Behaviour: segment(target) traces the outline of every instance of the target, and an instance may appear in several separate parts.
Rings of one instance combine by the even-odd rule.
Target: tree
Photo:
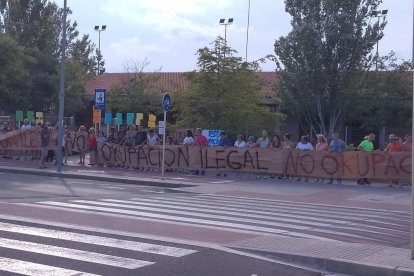
[[[58,104],[59,62],[61,51],[61,44],[63,9],[58,7],[56,3],[46,0],[0,0],[0,32],[5,34],[14,39],[15,43],[21,48],[24,55],[24,65],[27,72],[25,80],[20,83],[16,81],[12,89],[23,92],[14,94],[16,105],[7,105],[11,113],[16,109],[24,109],[40,111],[55,111]],[[76,108],[81,109],[85,108],[83,92],[83,86],[86,79],[91,75],[95,75],[97,66],[95,52],[95,46],[86,35],[78,40],[77,22],[67,21],[66,39],[68,47],[67,56],[67,77],[66,86],[68,91],[66,99],[68,103],[66,111],[72,113],[82,113],[82,109],[75,112]],[[20,89],[21,83],[27,84],[25,89]],[[100,65],[104,72],[104,61]],[[70,8],[66,13],[71,14]],[[16,62],[16,66],[21,63]]]
[[[32,50],[30,54],[30,58],[31,62],[26,65],[30,73],[28,79],[31,84],[30,88],[25,95],[31,104],[31,109],[38,111],[42,111],[46,112],[51,111],[56,111],[58,100],[58,93],[57,93],[59,85],[58,68],[58,60],[52,56],[43,52]]]
[[[355,85],[355,97],[350,97],[345,100],[345,107],[353,112],[345,114],[344,119],[347,125],[351,125],[365,128],[370,127],[411,127],[412,118],[412,73],[409,71],[413,69],[411,62],[399,59],[393,51],[386,56],[380,58],[378,66],[381,72],[366,72],[361,81]]]
[[[103,74],[105,71],[105,62],[102,55],[101,51],[98,49],[96,49],[96,59],[97,61],[96,66],[96,70],[97,74]],[[99,67],[98,65],[99,62]]]
[[[87,75],[83,73],[83,66],[78,60],[74,59],[68,59],[66,63],[66,73],[65,96],[65,115],[69,116],[74,115],[80,117],[83,113],[84,110],[90,111],[89,107],[90,101],[91,96],[86,94],[85,86],[85,82],[87,79]]]
[[[301,0],[285,0],[286,10],[292,17],[292,29],[287,36],[279,38],[275,43],[275,50],[279,71],[278,86],[280,95],[287,107],[293,110],[310,126],[318,132],[329,135],[340,128],[344,118],[344,99],[353,96],[353,84],[357,81],[362,72],[368,71],[373,62],[372,48],[382,37],[386,21],[372,23],[372,13],[383,0]]]
[[[178,114],[178,118],[177,125],[184,127],[197,127],[215,129],[222,129],[232,134],[236,134],[244,130],[246,126],[246,121],[250,123],[249,129],[258,133],[260,129],[272,127],[275,116],[264,104],[258,93],[261,89],[261,85],[256,73],[258,66],[257,62],[247,63],[242,61],[242,58],[234,56],[236,52],[227,46],[223,38],[219,37],[212,44],[211,48],[206,47],[198,50],[198,63],[199,71],[187,74],[187,77],[190,82],[190,90],[183,93],[178,93],[175,96],[177,103],[175,109]]]
[[[80,39],[78,39],[74,42],[69,45],[68,50],[68,57],[78,61],[82,66],[81,71],[85,74],[90,74],[95,75],[97,71],[97,61],[98,59],[96,55],[94,55],[95,48],[95,44],[90,41],[89,35],[85,35]],[[101,63],[100,68],[104,68],[104,63]]]
[[[18,109],[30,108],[30,103],[25,96],[30,86],[30,81],[28,81],[28,77],[29,73],[26,67],[27,59],[24,48],[18,45],[14,39],[9,36],[4,34],[0,34],[0,95],[1,103],[0,110],[8,112],[13,112]]]
[[[148,113],[159,114],[162,112],[161,102],[161,93],[163,90],[159,82],[159,78],[156,73],[145,73],[144,70],[150,63],[146,60],[125,65],[125,69],[127,76],[121,83],[121,84],[111,88],[108,106],[110,110],[117,112],[138,112],[148,114]]]
[[[26,0],[22,1],[0,0],[0,13],[2,20],[2,32],[10,35],[17,41],[19,45],[35,50],[58,57],[60,53],[60,38],[62,33],[61,22],[63,15],[63,9],[59,8],[56,3],[45,0]],[[77,22],[71,23],[69,19],[67,26],[67,41],[71,41],[79,34],[76,30]],[[69,14],[72,12],[68,9]]]

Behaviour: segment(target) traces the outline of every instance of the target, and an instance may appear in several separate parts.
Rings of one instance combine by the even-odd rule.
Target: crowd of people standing
[[[349,150],[349,148],[343,140],[339,138],[338,133],[333,133],[329,142],[323,134],[316,135],[316,140],[313,144],[308,135],[302,135],[297,143],[293,142],[289,133],[285,133],[282,138],[276,134],[269,136],[265,129],[257,139],[253,136],[249,136],[246,142],[242,133],[238,134],[234,142],[229,137],[226,132],[221,132],[218,145],[222,147],[249,148],[253,147],[266,148],[306,151],[324,151],[336,153]],[[145,145],[155,146],[162,143],[162,141],[156,132],[152,129],[145,131],[142,126],[122,125],[118,129],[114,127],[110,128],[107,138],[102,130],[95,130],[92,126],[88,131],[84,125],[79,126],[78,132],[88,137],[87,140],[87,149],[83,150],[79,153],[79,160],[78,164],[85,165],[85,156],[88,151],[90,155],[90,161],[88,165],[94,166],[98,165],[97,154],[97,147],[99,143],[109,142],[130,147]],[[36,151],[32,159],[40,160],[39,167],[44,169],[46,161],[53,160],[53,152],[49,148],[51,127],[49,123],[30,124],[26,118],[20,128],[23,132],[24,131],[34,128],[42,129],[40,133],[41,151]],[[186,129],[184,138],[182,132],[171,130],[166,137],[166,145],[182,145],[203,147],[208,146],[208,139],[203,135],[201,127],[194,130]],[[388,143],[385,149],[386,152],[400,152],[404,151],[411,152],[412,146],[412,139],[410,135],[406,135],[404,140],[391,133],[388,138]],[[367,152],[374,151],[375,134],[372,133],[364,137],[355,150]],[[68,155],[71,154],[71,149],[65,149],[66,142],[74,138],[69,135],[69,127],[65,125],[63,140],[64,165],[66,165]],[[16,130],[7,121],[3,126],[1,133],[5,133],[9,131]],[[4,154],[3,158],[9,159],[13,158],[13,150],[4,150]],[[356,183],[360,185],[370,185],[368,178],[360,178]],[[328,184],[333,184],[334,178],[322,179],[316,178],[315,182],[324,181]],[[303,179],[288,175],[279,175],[279,179],[293,178],[299,181]],[[393,179],[391,185],[402,186],[397,179]],[[259,175],[256,178],[268,178],[267,174],[263,176]],[[15,159],[20,159],[21,154],[20,151]],[[341,184],[341,179],[337,178],[337,183]],[[27,156],[26,150],[24,156],[25,160]],[[272,179],[276,175],[270,175]],[[306,176],[304,180],[309,181]]]

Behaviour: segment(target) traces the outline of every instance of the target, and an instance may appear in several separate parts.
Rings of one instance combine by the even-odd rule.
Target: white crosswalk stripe
[[[118,248],[142,252],[162,255],[174,257],[181,257],[196,252],[193,250],[173,247],[140,242],[131,241],[112,238],[96,236],[86,234],[63,231],[33,227],[17,225],[9,223],[0,223],[0,231],[5,231],[9,232],[56,239],[79,242],[96,245]]]
[[[410,215],[406,213],[381,210],[361,209],[333,206],[262,199],[253,199],[238,197],[211,195],[181,196],[155,195],[150,197],[125,199],[72,200],[67,202],[46,201],[35,203],[44,206],[52,206],[66,210],[78,210],[85,213],[92,212],[106,213],[112,216],[121,216],[134,217],[188,224],[200,227],[206,226],[219,228],[241,230],[253,232],[276,234],[317,239],[363,242],[381,244],[403,244],[408,242],[410,230],[409,225]]]
[[[339,211],[337,206],[333,211],[326,207],[320,207],[319,209],[315,209],[315,207],[297,203],[281,204],[282,203],[272,204],[263,204],[247,202],[233,202],[229,200],[221,200],[219,201],[197,197],[197,203],[201,204],[208,203],[212,206],[216,206],[220,208],[225,208],[230,207],[250,213],[255,213],[268,214],[272,216],[283,216],[303,218],[307,220],[313,220],[346,224],[351,223],[355,224],[359,220],[377,222],[381,221],[382,223],[390,225],[399,225],[403,222],[409,223],[409,219],[407,222],[407,216],[400,216],[396,218],[394,214],[389,212],[385,213],[365,214],[367,215],[360,214],[351,209],[341,208]],[[174,199],[180,204],[188,202],[192,203],[194,201],[189,201],[185,198]],[[384,214],[387,215],[389,220],[397,220],[397,223],[387,222],[383,222]],[[166,200],[163,198],[153,198],[163,201]]]
[[[117,268],[133,270],[155,264],[157,262],[151,261],[151,257],[157,255],[175,258],[186,256],[198,252],[195,250],[144,242],[133,241],[120,238],[114,238],[76,232],[76,225],[69,229],[72,231],[48,229],[47,226],[39,225],[33,226],[21,225],[21,223],[0,221],[0,275],[2,275],[1,271],[26,275],[41,276],[47,275],[66,276],[88,276],[99,275],[60,267],[60,262],[50,264],[46,260],[32,262],[27,260],[9,256],[5,253],[5,249],[21,252],[28,254],[33,254],[45,257],[50,256],[72,261],[78,261]],[[134,255],[144,253],[145,260],[141,260],[134,257],[123,257],[110,254],[114,250],[108,250],[101,248],[102,247],[114,248],[122,251],[126,250],[134,252]],[[59,245],[49,244],[59,242]],[[66,246],[61,245],[64,240]],[[79,246],[83,249],[74,249]],[[97,253],[102,250],[106,253]]]
[[[153,262],[144,261],[102,254],[80,250],[72,249],[61,247],[16,240],[1,238],[0,241],[0,247],[42,254],[72,259],[73,260],[77,260],[119,267],[131,269],[134,269],[153,264]]]
[[[135,205],[151,206],[155,203],[158,207],[177,208],[184,207],[191,208],[192,211],[198,211],[202,212],[208,210],[212,212],[225,211],[229,210],[233,212],[221,212],[223,213],[238,216],[240,216],[240,212],[243,211],[243,217],[249,217],[263,220],[276,219],[279,221],[289,222],[303,224],[314,226],[334,226],[334,224],[340,224],[347,225],[353,222],[349,220],[330,219],[327,215],[321,218],[302,215],[283,214],[278,212],[258,211],[244,208],[239,206],[235,207],[213,206],[205,204],[193,203],[189,203],[185,200],[176,200],[179,202],[171,202],[167,199],[164,198],[159,200],[149,199],[140,199],[139,202],[135,201],[131,201],[107,199],[103,199],[102,201],[109,202],[125,203]],[[374,226],[373,228],[382,229],[386,229],[388,228]],[[342,226],[346,229],[353,229],[353,227]],[[353,223],[353,225],[359,225],[362,223]],[[402,232],[397,230],[396,230],[398,232]]]
[[[66,269],[57,267],[51,266],[30,262],[13,259],[0,257],[0,271],[15,273],[31,276],[46,276],[44,275],[51,276],[100,276],[96,274],[84,273],[79,271]]]

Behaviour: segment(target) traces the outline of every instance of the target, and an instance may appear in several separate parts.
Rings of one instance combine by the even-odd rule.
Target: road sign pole
[[[162,174],[162,180],[164,180],[164,176],[165,160],[165,152],[166,136],[167,132],[166,119],[166,114],[171,108],[171,97],[168,92],[163,95],[162,102],[162,104],[164,112],[164,128],[163,141],[162,160],[162,170],[161,168]]]
[[[165,152],[166,136],[167,131],[166,118],[166,112],[164,109],[164,127],[163,142],[162,159],[162,180],[164,180],[164,176],[165,162]]]

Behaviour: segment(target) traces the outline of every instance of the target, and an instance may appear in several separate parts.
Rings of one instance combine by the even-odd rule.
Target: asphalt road
[[[140,195],[144,194],[165,191],[160,187],[150,187],[128,184],[122,184],[110,182],[97,181],[77,179],[49,177],[23,174],[13,174],[0,172],[0,200],[4,202],[26,202],[50,199],[91,198],[95,197],[118,196],[136,194]]]
[[[43,202],[52,202],[60,204],[69,204],[77,200],[97,202],[103,199],[126,200],[137,197],[143,200],[155,197],[175,198],[177,194],[167,194],[163,188],[139,186],[83,180],[63,179],[37,176],[0,173],[0,215],[10,210],[19,210],[25,207],[24,216],[29,217],[38,214],[49,223],[29,222],[18,217],[22,214],[0,218],[0,275],[32,275],[36,276],[55,275],[63,276],[68,275],[170,275],[190,276],[197,275],[244,275],[248,276],[281,275],[321,275],[318,273],[258,258],[205,247],[173,242],[162,239],[150,239],[141,237],[139,233],[133,231],[121,233],[135,233],[135,235],[121,234],[111,228],[121,227],[123,222],[132,229],[133,226],[141,227],[143,231],[150,226],[145,224],[138,225],[126,223],[127,217],[106,216],[114,213],[105,211],[89,214],[87,210],[93,211],[93,207],[87,207],[85,211],[74,209],[70,210],[74,217],[72,226],[63,226],[55,221],[61,221],[69,217],[58,211],[64,209],[58,206],[45,206]],[[92,215],[84,219],[83,224],[95,220],[102,227],[85,229],[80,227],[82,215]],[[157,224],[152,232],[156,235],[157,231],[170,232],[161,224]],[[162,217],[162,213],[153,212],[153,218]],[[182,195],[192,198],[194,194],[183,193]],[[40,205],[40,213],[35,212]],[[100,231],[92,229],[109,230]]]
[[[38,224],[1,220],[2,228],[0,232],[0,269],[1,275],[16,275],[20,273],[30,275],[89,275],[84,273],[103,275],[189,275],[248,275],[317,275],[319,274],[299,270],[290,267],[267,261],[207,248],[172,243],[117,235],[112,235],[75,229],[49,226]]]

